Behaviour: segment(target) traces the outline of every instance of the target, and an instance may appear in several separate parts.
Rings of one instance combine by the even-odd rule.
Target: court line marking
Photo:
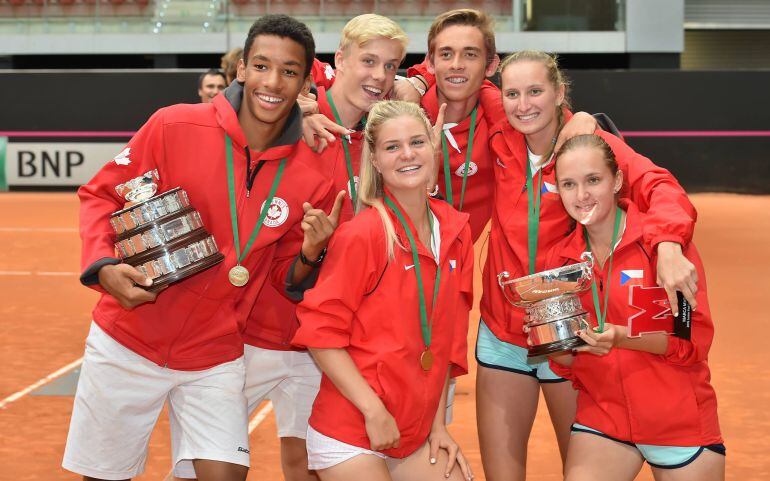
[[[48,228],[26,227],[0,227],[0,232],[11,233],[26,233],[30,232],[53,233],[75,233],[79,232],[77,228]]]
[[[272,401],[268,401],[266,405],[262,407],[252,419],[249,423],[248,428],[248,433],[251,434],[261,423],[269,414],[273,410],[273,405]]]
[[[5,409],[7,405],[12,403],[23,397],[38,388],[50,382],[63,375],[82,364],[83,360],[83,356],[52,373],[40,379],[34,383],[0,401],[0,409]]]

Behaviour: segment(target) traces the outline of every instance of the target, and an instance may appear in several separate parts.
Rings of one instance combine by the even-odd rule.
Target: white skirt
[[[329,468],[339,464],[359,455],[373,455],[387,460],[389,457],[381,453],[345,443],[325,435],[308,426],[307,437],[306,437],[308,460],[308,468],[311,470],[319,470]]]

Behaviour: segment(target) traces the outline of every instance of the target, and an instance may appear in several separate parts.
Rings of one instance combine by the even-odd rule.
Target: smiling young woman
[[[315,288],[307,292],[297,311],[301,324],[293,343],[308,347],[325,374],[309,422],[307,446],[310,469],[316,469],[322,480],[471,479],[470,466],[445,428],[446,395],[450,377],[467,373],[467,341],[468,315],[472,301],[473,250],[467,214],[459,213],[444,201],[429,199],[426,189],[433,176],[434,146],[430,123],[418,105],[394,100],[376,103],[369,113],[365,132],[358,214],[335,233]]]
[[[578,392],[578,407],[567,456],[564,478],[568,481],[632,481],[646,460],[650,465],[656,480],[683,481],[693,479],[715,481],[724,481],[725,451],[718,424],[715,392],[709,382],[710,376],[707,359],[714,332],[706,295],[705,275],[698,252],[691,242],[683,253],[697,268],[699,283],[697,291],[698,309],[692,312],[690,338],[683,339],[662,333],[652,333],[630,338],[628,319],[639,312],[630,302],[633,287],[655,287],[656,265],[642,238],[642,227],[646,219],[633,202],[618,197],[623,183],[623,173],[610,146],[598,135],[586,135],[569,139],[560,151],[555,168],[559,191],[564,208],[578,226],[571,234],[553,247],[546,258],[546,267],[556,267],[577,262],[583,252],[592,251],[596,259],[592,291],[583,294],[583,304],[599,324],[598,331],[588,328],[579,334],[588,344],[577,349],[578,353],[553,356],[552,366],[561,375],[571,379]],[[634,273],[632,279],[622,273]]]
[[[506,270],[514,278],[543,271],[545,256],[550,248],[569,233],[573,224],[559,198],[551,159],[557,139],[572,115],[568,108],[568,83],[552,55],[536,51],[520,51],[506,58],[500,66],[502,105],[507,121],[497,125],[491,133],[490,146],[495,158],[495,201],[480,310],[482,318],[480,325],[476,353],[479,366],[477,377],[477,410],[480,443],[486,476],[490,479],[525,480],[528,440],[542,388],[563,460],[565,459],[576,408],[576,392],[562,377],[553,372],[546,358],[528,358],[526,336],[523,330],[524,311],[510,305],[497,284],[497,274]],[[649,214],[644,224],[644,240],[663,262],[666,244],[686,245],[691,237],[696,214],[684,191],[671,174],[633,151],[618,138],[604,132],[597,132],[613,150],[623,173],[621,195],[632,199]],[[693,266],[681,255],[677,259],[665,261],[671,265]]]

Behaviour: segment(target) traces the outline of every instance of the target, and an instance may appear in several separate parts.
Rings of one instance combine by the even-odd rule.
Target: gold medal
[[[424,371],[429,371],[434,363],[434,357],[430,349],[426,347],[424,351],[420,354],[420,365]]]
[[[229,270],[228,277],[231,284],[237,287],[241,287],[247,284],[249,279],[249,274],[248,270],[244,267],[240,265],[236,265]]]

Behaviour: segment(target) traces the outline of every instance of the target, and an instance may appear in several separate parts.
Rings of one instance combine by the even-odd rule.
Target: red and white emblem
[[[286,201],[278,197],[274,197],[264,219],[263,224],[268,227],[277,227],[283,224],[287,220],[289,213],[289,207]],[[261,207],[262,209],[264,206],[264,201]]]

